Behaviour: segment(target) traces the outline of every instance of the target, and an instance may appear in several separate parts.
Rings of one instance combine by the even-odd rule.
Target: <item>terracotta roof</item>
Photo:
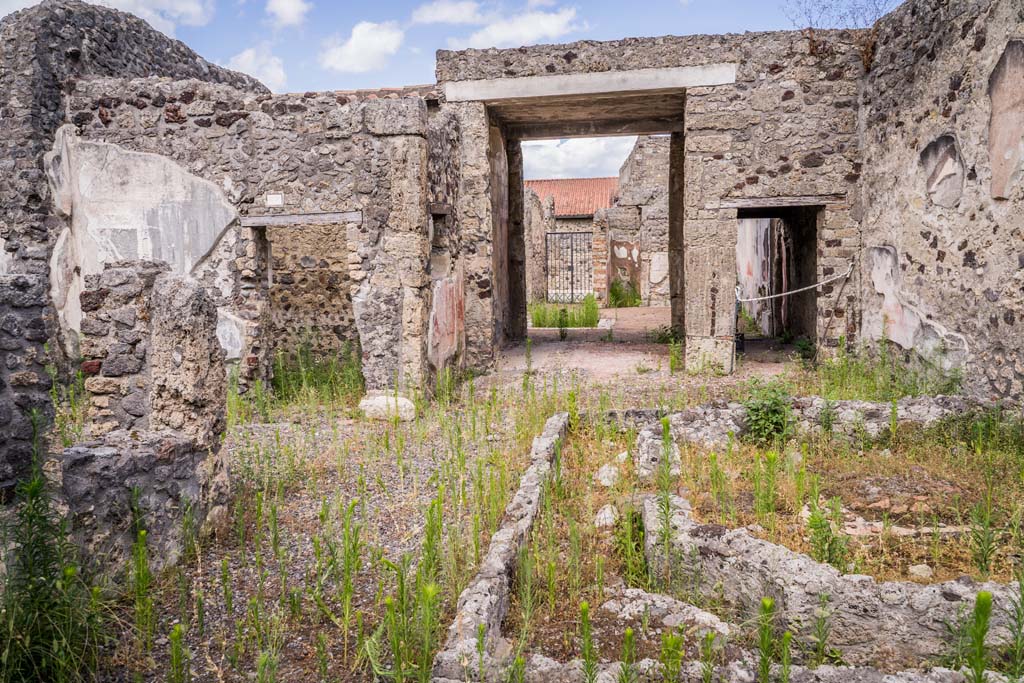
[[[599,178],[551,179],[531,180],[525,181],[526,187],[533,190],[544,202],[549,197],[554,197],[556,217],[569,217],[592,216],[596,210],[611,208],[618,190],[618,177],[601,177]]]

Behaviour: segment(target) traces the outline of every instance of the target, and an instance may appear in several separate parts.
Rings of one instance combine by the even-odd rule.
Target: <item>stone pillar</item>
[[[526,251],[524,219],[525,204],[524,197],[523,158],[520,140],[507,140],[509,225],[508,230],[508,288],[509,304],[507,338],[516,341],[525,339],[527,334],[526,289]]]
[[[599,302],[603,303],[607,302],[609,282],[608,274],[609,264],[609,246],[607,212],[603,209],[599,209],[594,215],[593,224],[592,250],[593,258],[593,287],[595,295]]]
[[[187,518],[196,534],[225,527],[229,489],[225,456],[219,450],[224,429],[226,400],[225,354],[216,335],[218,316],[214,301],[199,283],[188,277],[168,274],[166,264],[147,261],[110,263],[101,274],[87,276],[81,296],[83,370],[91,397],[87,441],[67,449],[58,457],[61,496],[67,508],[72,538],[98,570],[116,574],[128,563],[137,525],[147,530],[152,564],[157,569],[176,563],[184,547],[183,529]]]
[[[679,338],[683,339],[686,328],[685,275],[685,176],[685,136],[680,133],[672,133],[670,143],[669,166],[669,242],[668,246],[671,323]]]

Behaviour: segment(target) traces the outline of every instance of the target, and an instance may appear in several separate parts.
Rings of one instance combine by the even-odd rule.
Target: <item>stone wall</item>
[[[138,529],[146,528],[154,564],[160,568],[174,563],[188,541],[182,535],[189,524],[196,535],[222,525],[227,518],[226,503],[229,492],[225,456],[220,450],[225,421],[227,387],[223,351],[217,337],[217,309],[206,289],[193,279],[171,273],[168,265],[159,261],[131,261],[108,264],[101,274],[87,276],[81,297],[83,365],[90,402],[84,442],[64,450],[56,459],[62,503],[67,507],[72,536],[96,568],[117,574],[126,564]]]
[[[343,350],[347,344],[358,341],[354,321],[351,296],[352,282],[349,273],[349,254],[344,233],[338,225],[278,226],[267,231],[270,245],[270,280],[269,289],[272,338],[276,347],[284,353],[306,347],[316,354],[332,354]]]
[[[199,57],[182,43],[161,34],[133,16],[74,0],[47,0],[36,6],[4,17],[0,24],[0,276],[0,320],[18,322],[6,324],[3,341],[7,362],[0,366],[0,480],[5,488],[24,467],[29,451],[28,409],[35,408],[50,412],[43,345],[48,340],[57,365],[62,366],[53,309],[47,300],[48,278],[47,260],[62,223],[55,214],[43,166],[43,154],[51,148],[56,131],[65,121],[64,99],[81,79],[96,76],[165,76],[231,84],[257,93],[267,90],[253,78],[223,69]],[[25,372],[38,376],[40,381],[30,383]]]
[[[527,253],[526,263],[527,269],[526,273],[527,301],[544,301],[547,293],[547,267],[545,246],[547,233],[554,230],[554,199],[550,196],[546,203],[531,188],[526,188],[524,206],[524,230]]]
[[[1021,5],[1011,0],[968,0],[946,3],[911,0],[879,23],[877,51],[864,86],[862,125],[864,132],[864,174],[861,206],[865,250],[862,261],[863,337],[870,340],[886,339],[945,367],[966,367],[970,392],[1020,397],[1024,380],[1024,223],[1022,170],[1024,66]]]
[[[863,71],[861,52],[851,31],[828,31],[817,34],[818,49],[813,50],[806,36],[798,32],[760,33],[738,35],[641,38],[602,42],[589,41],[503,50],[438,51],[437,76],[439,82],[591,73],[726,63],[737,65],[735,84],[688,89],[686,98],[684,196],[685,224],[685,301],[686,356],[691,369],[713,364],[727,371],[732,369],[735,271],[735,235],[739,204],[753,201],[768,206],[794,198],[820,206],[818,275],[823,276],[844,271],[861,246],[859,232],[852,212],[862,168],[858,140],[858,94]],[[858,287],[827,287],[818,298],[819,340],[835,346],[840,336],[857,337],[856,303]],[[609,228],[614,231],[616,219],[609,211]]]
[[[286,345],[302,334],[317,311],[332,307],[336,319],[326,322],[335,340],[359,339],[368,387],[419,385],[425,377],[425,347],[430,300],[428,215],[427,122],[425,102],[418,94],[316,93],[275,96],[243,92],[227,86],[191,81],[99,79],[81,83],[69,103],[69,118],[79,122],[76,132],[85,141],[100,141],[122,149],[157,155],[196,177],[215,185],[247,224],[271,223],[277,217],[303,237],[272,258],[271,271],[282,265],[268,308],[275,325],[289,327]],[[222,310],[244,321],[266,322],[265,310],[253,305],[254,293],[267,279],[259,260],[261,229],[229,228],[209,259],[191,273],[213,287]],[[324,225],[310,217],[323,213],[355,215],[355,219]],[[261,363],[251,348],[242,350],[243,365]],[[324,292],[312,293],[324,281],[333,289],[334,299]],[[245,338],[258,341],[263,336],[246,329]],[[316,263],[298,250],[316,252]],[[271,240],[279,225],[270,226]]]
[[[614,205],[627,209],[623,213],[631,222],[631,230],[623,230],[613,236],[614,241],[635,246],[640,254],[634,262],[636,270],[633,283],[641,297],[643,304],[649,306],[668,306],[670,301],[669,261],[669,222],[668,217],[669,163],[670,138],[666,136],[640,136],[620,170],[619,181],[619,195]]]

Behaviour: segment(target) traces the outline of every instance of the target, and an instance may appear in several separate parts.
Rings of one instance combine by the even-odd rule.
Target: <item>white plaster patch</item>
[[[669,257],[668,252],[656,252],[651,255],[649,279],[650,283],[655,284],[661,283],[668,277],[669,267]]]
[[[63,329],[78,332],[81,316],[78,299],[84,276],[101,272],[105,264],[120,260],[146,259],[165,262],[178,274],[189,275],[210,253],[226,230],[237,218],[237,212],[216,185],[190,174],[175,162],[160,155],[130,151],[113,144],[80,140],[71,126],[65,126],[57,131],[53,148],[45,157],[44,163],[57,212],[69,219],[69,227],[59,236],[51,261],[51,291]]]
[[[862,329],[865,338],[874,340],[887,339],[898,344],[903,348],[913,350],[929,361],[934,362],[947,370],[963,366],[969,352],[966,338],[927,318],[917,307],[909,303],[903,295],[897,254],[894,248],[889,246],[869,247],[866,252],[870,279],[875,290],[882,298],[881,308],[865,305]]]
[[[5,249],[6,241],[2,238],[0,238],[0,275],[6,274],[10,272],[14,259],[13,255]]]
[[[240,317],[222,308],[218,312],[217,330],[216,331],[219,343],[225,351],[227,360],[237,360],[241,358],[243,349],[246,327],[246,321]]]

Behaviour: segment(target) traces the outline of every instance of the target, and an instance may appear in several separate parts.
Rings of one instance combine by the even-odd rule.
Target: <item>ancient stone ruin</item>
[[[640,135],[607,204],[586,215],[599,298],[615,277],[633,283],[645,303],[669,307],[687,371],[731,374],[736,368],[737,299],[777,279],[784,289],[807,289],[780,308],[750,309],[755,319],[785,318],[825,354],[843,344],[892,349],[907,359],[961,374],[971,399],[1019,401],[1024,394],[1024,27],[1019,0],[910,0],[869,29],[682,36],[437,52],[436,83],[392,89],[274,94],[253,78],[216,66],[129,14],[72,0],[48,0],[0,21],[0,467],[0,497],[7,501],[33,462],[38,417],[53,419],[52,384],[82,373],[89,400],[86,430],[58,452],[54,471],[75,539],[100,565],[122,565],[130,552],[135,517],[145,516],[159,563],[173,564],[181,550],[183,524],[214,531],[225,526],[230,485],[221,448],[229,376],[244,392],[271,377],[274,358],[306,343],[318,351],[358,350],[368,391],[414,415],[410,396],[431,393],[444,372],[490,371],[502,346],[527,336],[526,302],[549,285],[537,267],[547,226],[579,231],[524,185],[522,141],[598,135]],[[531,464],[468,594],[434,670],[439,680],[455,678],[480,623],[498,643],[513,559],[536,514],[538,490],[567,426],[565,415],[552,418],[534,446]],[[830,574],[818,577],[851,602],[908,601],[887,632],[931,652],[938,610],[919,632],[906,625],[937,603],[934,591],[904,595],[884,585],[850,585]],[[681,498],[674,509],[672,543],[705,556],[726,557],[738,547],[779,567],[805,571],[799,558],[694,524]],[[675,440],[719,444],[742,430],[742,408],[711,403],[670,418]],[[750,252],[778,243],[772,271],[737,277],[739,227],[751,227]],[[893,407],[924,422],[968,405],[938,399]],[[661,453],[657,427],[642,423],[637,449],[652,472]],[[708,569],[737,584],[757,571],[749,563],[708,560]],[[853,617],[843,633],[866,665],[878,654]],[[795,409],[810,430],[822,408],[809,398]],[[537,662],[533,680],[577,680]],[[672,615],[682,608],[650,595],[637,597]],[[778,585],[788,602],[805,600],[799,586]],[[873,406],[868,423],[885,423],[889,406]],[[966,601],[966,589],[946,588],[950,604]],[[706,614],[696,614],[711,628],[730,628]]]

